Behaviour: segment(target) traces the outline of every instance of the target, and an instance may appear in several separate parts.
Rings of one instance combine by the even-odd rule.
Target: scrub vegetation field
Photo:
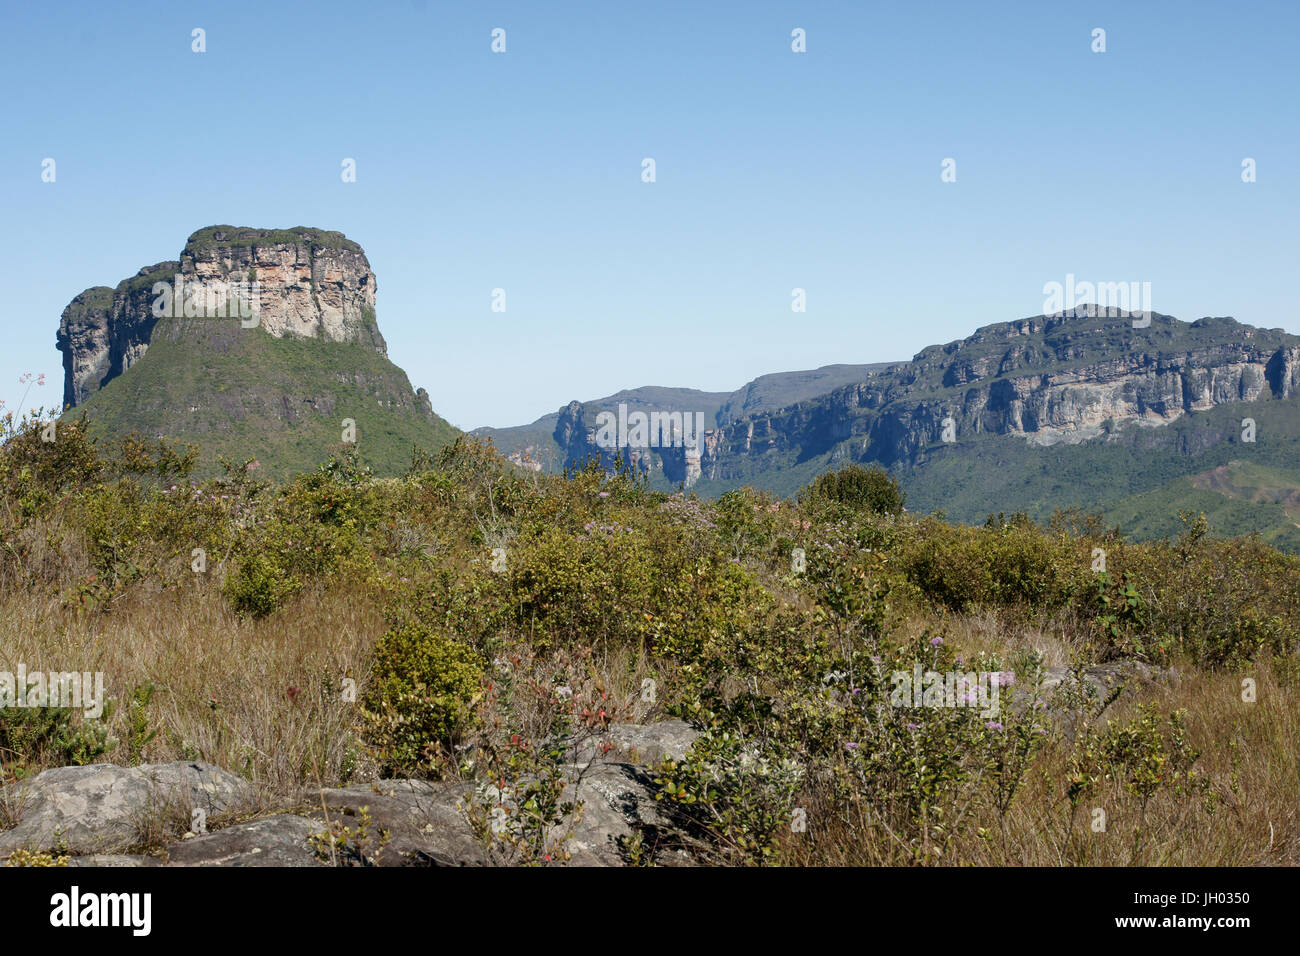
[[[1058,512],[1044,524],[1004,513],[972,527],[906,511],[901,489],[885,472],[852,466],[820,476],[789,499],[741,488],[712,501],[650,489],[627,470],[544,475],[515,469],[488,445],[463,436],[432,457],[415,451],[403,478],[372,478],[362,445],[323,450],[320,468],[271,483],[246,461],[225,461],[222,477],[192,479],[195,452],[133,437],[99,443],[74,419],[43,442],[40,422],[10,420],[0,458],[0,670],[103,671],[110,704],[99,721],[60,707],[0,707],[0,760],[5,784],[69,763],[204,760],[247,777],[270,805],[290,805],[315,789],[388,777],[472,780],[521,792],[511,839],[540,847],[570,814],[561,769],[568,740],[620,723],[683,719],[701,733],[687,755],[652,768],[658,806],[672,823],[672,850],[700,863],[815,865],[1239,865],[1300,863],[1300,709],[1297,705],[1300,561],[1254,538],[1217,539],[1201,514],[1186,514],[1179,535],[1135,544],[1083,512]],[[998,674],[999,709],[948,700],[899,701],[897,674]],[[668,838],[645,832],[622,847],[628,863],[662,862]],[[562,864],[562,852],[513,858]]]

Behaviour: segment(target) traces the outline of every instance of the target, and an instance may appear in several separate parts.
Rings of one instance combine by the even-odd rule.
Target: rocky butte
[[[278,230],[214,225],[191,234],[176,260],[147,266],[115,287],[95,286],[76,296],[62,314],[56,343],[63,356],[65,409],[85,407],[95,425],[111,435],[134,429],[148,436],[198,443],[204,452],[254,456],[278,469],[311,468],[328,457],[327,444],[337,442],[343,417],[353,418],[362,436],[360,450],[380,455],[382,470],[393,470],[412,443],[431,451],[449,439],[455,430],[432,412],[425,390],[413,391],[404,373],[387,359],[387,346],[376,321],[376,277],[361,246],[340,233],[305,227]],[[256,322],[214,317],[209,311],[182,308],[182,304],[221,302],[237,289]],[[169,290],[176,290],[176,304],[166,308]]]
[[[64,405],[74,406],[135,363],[147,351],[156,319],[159,283],[175,287],[177,275],[185,288],[207,302],[221,297],[232,284],[259,291],[255,309],[260,327],[274,337],[296,335],[336,342],[361,341],[387,356],[387,347],[375,321],[376,279],[362,248],[339,233],[298,227],[284,231],[218,226],[197,231],[189,238],[178,259],[147,266],[112,289],[100,285],[78,295],[62,313],[57,343],[62,355],[65,375]]]

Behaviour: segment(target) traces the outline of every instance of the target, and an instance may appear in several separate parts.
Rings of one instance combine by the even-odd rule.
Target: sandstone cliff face
[[[171,282],[177,271],[177,263],[165,262],[143,268],[134,276],[121,282],[115,289],[95,287],[76,297],[63,313],[57,339],[57,346],[63,353],[65,406],[77,406],[92,392],[102,387],[137,361],[147,348],[156,320],[151,307],[153,300],[152,288],[157,281]]]
[[[560,411],[553,437],[560,447],[564,467],[580,467],[593,458],[598,459],[605,470],[613,470],[619,455],[629,465],[651,475],[659,474],[672,483],[693,485],[701,475],[701,456],[704,441],[700,441],[700,448],[689,448],[684,445],[672,445],[649,447],[630,446],[610,448],[602,447],[597,440],[596,423],[587,421],[583,405],[577,401],[573,401]],[[712,432],[706,430],[704,434],[707,438]]]
[[[1226,319],[1203,319],[1190,324],[1156,314],[1149,329],[1133,329],[1130,316],[1042,316],[983,328],[965,340],[928,348],[911,360],[869,375],[865,381],[769,415],[751,417],[706,435],[700,465],[703,478],[730,480],[811,458],[846,443],[839,451],[860,460],[914,463],[947,434],[957,441],[984,433],[1019,435],[1039,445],[1083,441],[1127,425],[1159,427],[1192,412],[1232,402],[1294,397],[1300,390],[1300,339],[1278,330],[1261,330]]]
[[[192,236],[180,256],[180,270],[185,279],[205,286],[224,287],[233,279],[256,283],[259,326],[277,338],[290,334],[336,341],[362,341],[371,345],[383,355],[387,348],[375,321],[376,280],[362,248],[340,234],[308,229],[277,231],[213,226]]]
[[[825,453],[886,464],[918,462],[935,443],[986,434],[1017,435],[1036,445],[1084,442],[1125,426],[1158,427],[1190,413],[1229,403],[1300,395],[1300,338],[1281,331],[1253,328],[1226,318],[1205,318],[1191,324],[1156,314],[1147,328],[1134,329],[1131,315],[1100,315],[1084,310],[1069,315],[1041,316],[982,328],[966,339],[925,349],[909,362],[863,368],[861,381],[779,410],[755,414],[704,432],[699,451],[677,448],[624,449],[624,458],[648,473],[691,486],[699,480],[746,480],[764,471],[788,467]],[[595,424],[574,401],[560,412],[553,436],[568,466],[596,457],[607,470],[613,467],[616,451],[597,446]]]
[[[386,346],[375,320],[376,281],[362,248],[339,233],[304,228],[269,230],[221,226],[200,230],[191,236],[177,261],[148,266],[113,289],[94,287],[76,297],[63,313],[57,339],[65,370],[64,406],[76,406],[139,360],[149,346],[160,305],[156,284],[161,282],[178,291],[173,308],[182,315],[185,301],[209,305],[226,301],[234,289],[261,329],[275,337],[294,335],[340,342],[363,342],[386,356]]]
[[[64,380],[64,407],[75,406],[91,391],[99,387],[107,373],[110,359],[109,334],[113,302],[113,290],[107,287],[94,287],[78,295],[63,311],[57,336],[57,346],[63,354]]]

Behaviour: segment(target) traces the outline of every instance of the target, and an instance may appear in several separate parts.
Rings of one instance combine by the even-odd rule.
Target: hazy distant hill
[[[594,422],[601,411],[616,411],[620,404],[625,404],[629,411],[686,411],[703,413],[708,428],[714,428],[748,415],[776,409],[823,394],[843,385],[860,380],[885,367],[887,363],[858,365],[832,364],[815,370],[774,373],[761,376],[731,392],[707,392],[695,389],[649,386],[621,391],[613,395],[580,403],[584,416]],[[526,425],[503,428],[477,428],[472,434],[490,438],[499,450],[518,461],[528,460],[548,470],[560,470],[563,466],[567,449],[555,438],[557,425],[568,409],[561,409]]]

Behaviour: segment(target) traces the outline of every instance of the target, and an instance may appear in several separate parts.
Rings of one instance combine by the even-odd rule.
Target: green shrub
[[[473,705],[481,690],[483,674],[479,656],[474,650],[424,623],[409,623],[386,632],[376,644],[370,685],[364,704],[369,736],[383,770],[393,774],[437,774],[470,722]]]
[[[1090,730],[1077,741],[1067,777],[1067,795],[1072,819],[1085,798],[1097,794],[1133,798],[1137,804],[1138,822],[1134,829],[1133,857],[1137,858],[1147,821],[1147,807],[1152,798],[1163,792],[1181,796],[1206,794],[1210,779],[1193,768],[1201,755],[1191,744],[1186,724],[1186,710],[1174,710],[1163,718],[1154,705],[1138,704],[1135,716],[1126,721],[1108,721],[1100,733]]]
[[[358,582],[370,581],[377,565],[369,534],[379,527],[378,490],[369,486],[356,487],[342,472],[335,473],[323,467],[321,471],[300,477],[286,487],[282,496],[260,510],[250,509],[236,550],[239,556],[235,571],[227,579],[226,592],[236,610],[259,618],[273,613],[312,580],[343,577]]]
[[[132,688],[127,699],[127,731],[126,744],[129,764],[134,766],[141,762],[144,749],[156,736],[158,731],[155,727],[151,729],[148,709],[156,689],[154,683],[150,682]]]
[[[1300,559],[1277,552],[1254,537],[1220,540],[1205,537],[1196,523],[1191,531],[1177,541],[1142,545],[1126,545],[1108,554],[1108,568],[1135,584],[1140,606],[1140,626],[1130,629],[1143,648],[1121,647],[1117,653],[1138,653],[1155,658],[1178,656],[1204,667],[1238,667],[1265,652],[1284,658],[1296,651],[1300,625]]]
[[[287,573],[272,557],[265,554],[251,554],[242,559],[235,570],[227,579],[225,587],[227,595],[236,611],[257,618],[268,616],[278,610],[286,600],[301,588],[301,582]]]
[[[49,853],[38,851],[30,851],[20,848],[12,852],[5,863],[6,867],[67,867],[69,858],[65,855],[57,856]]]
[[[900,565],[907,576],[935,603],[958,611],[977,606],[1010,606],[1026,604],[1049,611],[1069,604],[1084,586],[1089,568],[1076,548],[1067,542],[1046,536],[1035,527],[1010,524],[987,528],[954,527],[926,519],[922,536],[908,545],[900,556]]]
[[[922,634],[910,642],[865,632],[834,636],[830,647],[788,621],[768,632],[737,636],[727,667],[709,668],[713,683],[701,689],[697,704],[676,709],[704,732],[685,759],[663,763],[657,775],[659,799],[679,825],[703,845],[695,851],[706,860],[762,864],[780,860],[782,847],[794,839],[796,803],[817,795],[822,817],[868,814],[876,821],[888,862],[921,863],[948,860],[954,844],[977,816],[1005,818],[1046,731],[1040,710],[1012,707],[1006,690],[995,715],[981,704],[912,706],[909,697],[895,698],[894,674],[912,674],[914,666],[941,673],[1002,672],[1008,670],[993,656],[962,662],[942,638]],[[1033,687],[1041,670],[1041,658],[1016,662],[1016,673]],[[841,657],[835,652],[845,639],[856,646]],[[971,696],[976,689],[969,685],[956,696]],[[749,678],[742,687],[734,676],[743,673]]]
[[[793,807],[805,769],[792,755],[767,753],[761,745],[749,741],[736,732],[710,727],[700,736],[684,759],[663,761],[654,780],[659,789],[656,796],[678,823],[705,845],[704,855],[720,851],[722,861],[762,863],[775,858],[778,839],[791,825]]]
[[[775,566],[783,562],[788,567],[794,532],[795,510],[770,494],[746,487],[723,495],[715,504],[716,527],[719,538],[733,560],[741,561],[747,558],[764,565]]]
[[[79,765],[88,764],[116,747],[119,742],[108,734],[108,722],[112,715],[112,702],[107,702],[99,719],[76,719],[77,709],[51,706],[0,708],[0,763],[14,776],[24,775],[29,767]]]
[[[799,492],[799,503],[812,507],[829,503],[842,505],[853,511],[881,514],[897,514],[904,510],[905,496],[898,483],[886,470],[874,465],[866,467],[851,463],[837,471],[824,473]]]

